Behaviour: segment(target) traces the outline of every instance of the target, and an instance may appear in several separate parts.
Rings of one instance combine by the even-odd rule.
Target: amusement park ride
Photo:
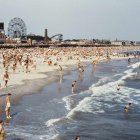
[[[21,38],[22,36],[26,36],[27,34],[27,30],[25,22],[20,18],[14,18],[9,22],[8,29],[8,37],[13,38]]]
[[[63,35],[61,34],[57,34],[53,36],[49,39],[53,40],[54,39],[60,42],[63,40]]]
[[[27,35],[27,28],[25,23],[21,18],[16,17],[12,19],[11,19],[8,25],[8,30],[7,28],[8,33],[7,38],[9,38],[13,40],[21,40],[23,42],[24,39],[24,42],[28,42],[27,37],[31,42],[31,40],[38,41],[43,41],[43,43],[56,42],[61,42],[63,39],[63,35],[61,34],[57,34],[51,37],[48,37],[47,33],[47,29],[45,29],[45,37],[42,37],[42,40],[40,40],[41,38],[41,36],[32,35]],[[30,36],[30,38],[28,37]]]

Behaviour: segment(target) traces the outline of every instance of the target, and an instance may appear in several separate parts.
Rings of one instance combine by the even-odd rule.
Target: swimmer
[[[129,105],[125,105],[124,110],[125,113],[128,113],[129,109],[132,104],[132,103],[127,104]]]
[[[129,57],[128,59],[128,64],[132,63],[131,62],[131,59]]]
[[[120,85],[117,85],[117,91],[120,91]]]
[[[80,136],[76,136],[75,139],[76,140],[80,140]]]

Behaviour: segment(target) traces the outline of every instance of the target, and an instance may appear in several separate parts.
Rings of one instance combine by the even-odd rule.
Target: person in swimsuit
[[[93,70],[95,72],[97,64],[97,60],[95,60],[92,62]]]
[[[15,73],[16,67],[16,65],[18,64],[14,63],[12,69],[13,67],[13,73]]]
[[[75,91],[75,87],[76,81],[73,81],[72,84],[72,93],[76,92]]]
[[[5,87],[7,87],[8,79],[9,81],[9,76],[7,71],[5,71],[3,78],[3,79],[5,82]]]
[[[27,55],[27,60],[26,58],[25,63],[26,73],[30,72],[29,71],[29,55]]]
[[[80,140],[80,136],[76,136],[75,139],[76,140]]]
[[[129,109],[132,104],[132,103],[127,104],[129,105],[125,105],[124,110],[125,113],[128,113]]]
[[[11,104],[10,99],[11,93],[8,93],[6,97],[6,107],[5,108],[6,118],[9,119],[11,118],[10,113]]]
[[[4,125],[3,120],[0,120],[0,140],[4,140],[5,132],[3,126]]]
[[[33,65],[34,70],[36,70],[37,64],[36,60],[34,60]]]
[[[131,61],[130,57],[129,59],[128,57],[128,63],[130,66]]]
[[[120,85],[118,83],[117,87],[117,91],[120,91]]]
[[[61,80],[63,78],[62,71],[62,67],[63,66],[59,65],[59,73]]]

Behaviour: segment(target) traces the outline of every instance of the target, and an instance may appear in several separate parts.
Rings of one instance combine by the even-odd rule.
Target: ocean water
[[[46,86],[39,94],[33,95],[24,96],[20,102],[16,105],[12,105],[12,118],[10,122],[5,125],[6,135],[6,140],[74,140],[76,135],[80,135],[82,140],[140,140],[140,63],[138,59],[133,59],[131,64],[129,66],[127,60],[112,60],[108,62],[100,62],[95,71],[91,65],[86,66],[83,78],[79,79],[78,76],[77,71],[73,71],[68,74],[64,76],[63,81],[59,80],[50,85]],[[71,83],[73,80],[77,80],[76,86],[76,90],[75,94],[71,94]],[[124,113],[124,106],[129,103],[129,102],[133,103],[129,110],[128,114]],[[118,92],[116,88],[119,83],[121,86]],[[139,76],[135,77],[136,71]]]

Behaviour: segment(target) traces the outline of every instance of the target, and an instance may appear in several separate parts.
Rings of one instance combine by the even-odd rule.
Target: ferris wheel
[[[21,38],[21,37],[26,35],[27,34],[27,30],[25,22],[20,18],[16,18],[18,17],[14,18],[9,22],[8,27],[8,36],[11,38]]]

